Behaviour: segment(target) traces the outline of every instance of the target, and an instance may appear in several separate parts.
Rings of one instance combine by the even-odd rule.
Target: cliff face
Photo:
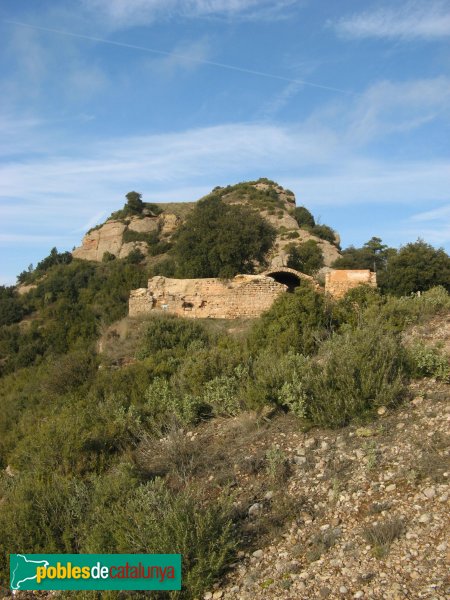
[[[134,216],[122,218],[112,217],[102,225],[90,231],[84,236],[81,246],[72,251],[74,258],[101,262],[106,252],[120,258],[126,258],[133,250],[138,250],[145,256],[150,253],[155,256],[155,249],[151,249],[151,245],[160,242],[169,243],[172,235],[184,221],[196,203],[190,203],[168,203],[155,205],[162,212],[157,216],[145,210],[142,216]],[[289,246],[299,245],[309,240],[315,240],[322,252],[326,271],[340,255],[337,245],[321,239],[309,231],[299,226],[293,215],[296,204],[294,195],[274,182],[262,181],[239,184],[213,190],[212,194],[219,194],[223,201],[230,204],[244,204],[252,207],[260,213],[277,231],[276,241],[267,258],[269,267],[274,268],[286,266]],[[336,233],[336,244],[340,241]]]
[[[101,226],[92,230],[85,235],[82,241],[82,245],[73,251],[73,258],[95,261],[102,261],[104,254],[108,253],[120,258],[125,258],[134,250],[140,250],[144,256],[148,254],[149,245],[150,241],[144,239],[150,234],[154,233],[167,239],[177,228],[182,221],[176,214],[164,213],[158,216],[131,217],[123,220],[109,220]],[[133,241],[125,241],[133,237],[138,238]]]

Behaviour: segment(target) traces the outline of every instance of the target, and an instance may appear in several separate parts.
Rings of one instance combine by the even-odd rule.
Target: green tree
[[[65,252],[59,253],[56,247],[51,249],[51,250],[49,255],[37,264],[36,271],[41,273],[48,271],[52,267],[56,265],[69,264],[72,260],[72,254],[69,252]]]
[[[126,194],[127,203],[126,207],[130,213],[135,214],[141,214],[144,207],[144,203],[143,203],[141,194],[134,191],[132,191]]]
[[[0,325],[9,325],[17,322],[21,320],[25,313],[24,309],[17,293],[13,287],[0,286]]]
[[[238,273],[253,273],[256,262],[264,263],[266,253],[271,248],[276,236],[275,229],[256,212],[247,206],[226,204],[218,197],[212,196],[198,203],[178,232],[173,253],[177,263],[177,276],[191,278],[214,277],[232,277]]]
[[[406,244],[396,253],[391,255],[388,260],[386,270],[379,275],[378,282],[384,292],[400,296],[420,291],[425,291],[435,286],[441,285],[450,292],[450,258],[442,248],[436,249],[419,238],[418,242]]]
[[[293,215],[300,228],[305,226],[310,227],[315,227],[315,220],[311,212],[307,208],[303,206],[299,206],[294,209]]]
[[[360,248],[356,248],[351,246],[342,252],[342,257],[336,260],[332,266],[336,269],[369,269],[376,272],[385,269],[389,255],[394,251],[383,244],[381,238],[373,237]]]
[[[317,243],[313,240],[309,240],[301,245],[293,245],[289,248],[287,266],[307,274],[312,275],[318,271],[324,264],[322,252]]]

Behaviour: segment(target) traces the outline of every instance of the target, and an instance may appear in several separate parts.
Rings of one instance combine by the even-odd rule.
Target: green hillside
[[[439,347],[404,340],[409,327],[450,314],[450,257],[419,240],[399,250],[389,249],[375,238],[361,248],[343,250],[338,268],[376,268],[381,288],[356,288],[336,302],[306,284],[280,298],[259,320],[231,322],[194,321],[159,315],[132,321],[126,316],[129,290],[145,286],[148,278],[156,274],[226,277],[259,270],[279,233],[260,213],[291,209],[301,228],[312,232],[317,225],[307,209],[296,213],[290,192],[272,193],[275,183],[258,180],[269,187],[255,191],[254,182],[215,190],[182,216],[183,222],[159,257],[136,254],[97,262],[76,259],[55,249],[34,269],[19,276],[28,289],[0,287],[0,581],[8,581],[8,553],[125,553],[180,552],[183,556],[183,592],[172,597],[201,598],[238,558],[240,552],[253,552],[264,542],[285,531],[299,509],[282,500],[258,522],[248,510],[271,490],[283,490],[290,467],[274,446],[249,463],[246,448],[257,448],[260,438],[279,426],[294,433],[319,428],[337,429],[374,422],[381,406],[393,411],[407,398],[410,382],[425,377],[449,382],[448,359]],[[158,205],[164,213],[170,205]]]

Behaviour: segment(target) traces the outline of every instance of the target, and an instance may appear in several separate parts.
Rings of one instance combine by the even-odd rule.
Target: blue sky
[[[187,201],[196,199],[215,186],[266,176],[295,191],[298,204],[305,204],[316,216],[339,231],[343,246],[360,245],[376,234],[393,247],[421,237],[436,246],[450,246],[450,0],[405,1],[243,0],[6,0],[0,5],[0,283],[12,284],[20,271],[47,255],[52,245],[63,251],[78,245],[84,232],[124,204],[124,195],[131,190],[142,192],[145,201]]]

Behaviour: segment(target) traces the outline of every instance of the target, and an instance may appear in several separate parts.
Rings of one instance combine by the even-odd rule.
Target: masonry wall
[[[325,291],[335,298],[339,298],[344,296],[346,292],[353,288],[363,284],[375,287],[377,286],[376,273],[374,273],[369,270],[333,270],[325,274]]]
[[[129,316],[136,316],[147,314],[155,309],[184,317],[197,318],[215,318],[232,319],[240,317],[252,318],[257,317],[270,308],[276,298],[287,290],[287,286],[276,282],[273,278],[261,275],[238,275],[232,280],[225,282],[217,278],[203,279],[172,279],[158,276],[149,280],[148,287],[132,291],[129,300]]]

